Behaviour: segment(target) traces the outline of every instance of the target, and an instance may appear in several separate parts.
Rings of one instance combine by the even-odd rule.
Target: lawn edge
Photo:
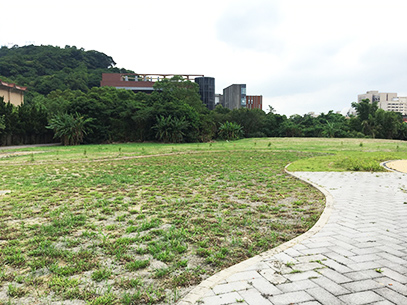
[[[314,183],[303,179],[296,175],[296,172],[291,172],[287,170],[288,165],[283,169],[286,173],[312,186],[321,192],[325,197],[325,208],[319,219],[311,229],[291,240],[244,261],[232,266],[217,273],[202,282],[194,288],[184,297],[175,304],[180,305],[192,305],[194,304],[205,295],[215,286],[233,274],[247,269],[251,266],[259,263],[266,258],[277,254],[311,237],[322,229],[328,221],[332,213],[334,202],[332,195],[324,188]]]

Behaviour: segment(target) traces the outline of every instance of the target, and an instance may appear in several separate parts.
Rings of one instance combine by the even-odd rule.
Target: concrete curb
[[[176,304],[179,305],[193,305],[210,292],[212,288],[233,274],[238,272],[243,271],[267,258],[277,254],[309,238],[321,230],[327,222],[332,212],[334,201],[332,195],[326,190],[320,186],[305,180],[296,175],[295,172],[288,172],[287,167],[291,164],[288,164],[285,168],[286,173],[300,180],[305,182],[319,190],[326,197],[326,204],[324,210],[316,224],[308,231],[297,237],[275,248],[269,250],[251,258],[232,266],[217,273],[202,282],[192,290]]]
[[[387,160],[389,161],[385,161],[379,164],[386,169],[386,170],[400,173],[405,173],[405,172],[394,169],[387,166],[387,163],[399,161],[404,161],[402,160]]]

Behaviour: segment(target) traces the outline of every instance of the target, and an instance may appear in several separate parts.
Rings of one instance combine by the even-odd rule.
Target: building
[[[100,83],[101,87],[107,86],[114,87],[118,89],[132,90],[134,92],[142,92],[151,93],[154,89],[153,87],[155,82],[168,78],[171,78],[177,75],[172,74],[147,74],[125,73],[102,73],[102,80]],[[202,77],[205,75],[192,75],[187,74],[183,75],[178,75],[187,80],[193,80],[197,77]]]
[[[202,102],[206,105],[209,110],[213,110],[215,106],[215,78],[211,77],[197,77],[196,76],[195,81],[199,86],[199,93],[201,97]]]
[[[378,102],[378,107],[386,111],[391,111],[398,112],[402,113],[403,116],[407,115],[407,97],[398,97],[396,93],[381,93],[378,91],[367,91],[367,93],[358,95],[358,103],[365,99],[369,99],[370,102]]]
[[[246,84],[233,84],[224,89],[223,90],[223,97],[222,106],[231,110],[241,108],[246,108]]]
[[[4,82],[0,80],[0,97],[3,97],[5,103],[9,102],[14,105],[17,106],[23,104],[24,100],[24,95],[26,91],[27,87],[17,86],[16,84],[8,83]]]
[[[262,105],[263,99],[262,95],[256,95],[258,96],[252,95],[247,95],[246,98],[246,107],[249,109],[262,109]]]
[[[156,82],[165,79],[169,79],[175,76],[174,74],[146,74],[124,73],[102,73],[102,80],[100,83],[100,87],[108,86],[120,89],[130,90],[136,93],[139,92],[151,93],[154,89],[153,87]],[[182,77],[183,79],[191,81],[194,80],[199,86],[199,92],[201,99],[208,109],[213,110],[215,106],[215,78],[211,77],[206,77],[203,75],[196,75],[186,74],[184,75],[176,75]]]
[[[222,105],[223,107],[223,95],[221,94],[215,94],[215,108],[218,105]]]

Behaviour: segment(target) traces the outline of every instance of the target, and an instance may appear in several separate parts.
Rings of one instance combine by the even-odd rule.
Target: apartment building
[[[358,103],[365,99],[369,99],[369,101],[378,103],[378,107],[386,111],[390,111],[399,112],[403,115],[407,115],[407,97],[398,97],[396,93],[384,93],[377,91],[367,91],[366,94],[362,94],[358,95]]]

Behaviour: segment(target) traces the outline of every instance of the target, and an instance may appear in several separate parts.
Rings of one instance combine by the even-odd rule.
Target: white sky
[[[263,110],[268,111],[269,105],[275,108],[277,113],[289,115],[342,110],[357,100],[357,95],[370,90],[378,90],[382,92],[396,92],[401,96],[407,96],[407,46],[406,31],[407,0],[284,0],[206,0],[202,1],[184,0],[123,0],[119,1],[93,0],[48,1],[44,0],[21,0],[17,2],[7,1],[0,3],[2,31],[0,38],[0,45],[51,45],[63,47],[67,45],[102,52],[112,57],[120,68],[131,69],[138,73],[199,74],[215,77],[217,93],[222,93],[223,89],[233,83],[247,83],[247,95],[263,95]]]

